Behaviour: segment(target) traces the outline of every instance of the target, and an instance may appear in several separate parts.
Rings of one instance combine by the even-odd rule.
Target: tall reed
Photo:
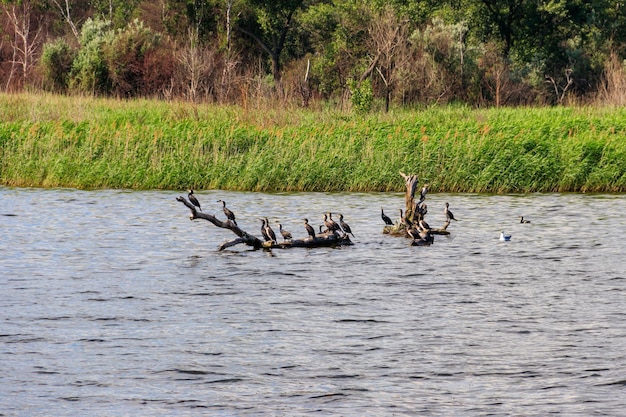
[[[221,189],[267,191],[403,191],[398,171],[417,173],[433,190],[461,192],[599,191],[622,192],[626,189],[626,111],[622,108],[526,108],[474,110],[463,106],[435,107],[417,111],[399,111],[386,114],[355,115],[324,111],[266,109],[257,111],[231,107],[141,100],[125,101],[78,97],[21,94],[0,96],[0,182],[4,185],[50,187],[171,189]]]

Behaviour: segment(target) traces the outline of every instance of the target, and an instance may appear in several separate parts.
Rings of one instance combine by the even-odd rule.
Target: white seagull
[[[502,241],[510,241],[511,237],[511,235],[505,235],[503,231],[500,234],[500,238],[498,238]]]

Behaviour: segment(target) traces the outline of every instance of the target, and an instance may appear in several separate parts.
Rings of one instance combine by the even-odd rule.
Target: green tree
[[[110,42],[113,37],[113,33],[111,29],[111,22],[107,20],[93,19],[88,19],[82,27],[80,41],[81,47],[73,63],[71,72],[69,85],[70,89],[85,93],[100,94],[109,94],[111,87],[111,82],[104,55],[104,46],[106,42]]]
[[[45,44],[40,63],[44,78],[44,86],[56,92],[65,92],[68,86],[69,76],[76,53],[64,39],[59,39],[54,42]]]
[[[305,8],[305,0],[248,0],[247,5],[240,18],[236,28],[240,32],[248,36],[270,57],[272,65],[271,71],[275,81],[279,83],[281,78],[282,64],[281,59],[284,50],[296,25],[296,19],[298,12]]]

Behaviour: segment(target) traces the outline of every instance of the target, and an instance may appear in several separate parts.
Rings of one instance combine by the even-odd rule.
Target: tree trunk
[[[403,216],[401,220],[392,225],[385,226],[383,230],[383,234],[389,234],[394,236],[411,237],[408,233],[408,230],[414,227],[418,223],[417,210],[420,202],[415,203],[415,194],[419,180],[418,176],[414,174],[409,175],[399,172],[405,181],[405,208]],[[433,235],[448,235],[451,233],[447,229],[450,223],[447,220],[441,228],[430,228],[429,233]],[[415,246],[420,246],[430,244],[416,239],[411,244]]]

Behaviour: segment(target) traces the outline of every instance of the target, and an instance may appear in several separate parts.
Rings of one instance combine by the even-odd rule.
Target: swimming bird
[[[526,219],[525,220],[523,216],[518,216],[520,219],[520,223],[531,223],[531,221]]]
[[[393,225],[393,221],[384,213],[383,208],[382,206],[381,209],[381,217],[385,224],[388,225]]]
[[[343,220],[343,216],[340,212],[339,214],[339,223],[342,229],[346,234],[351,234],[354,238],[354,235],[351,230],[351,227]]]
[[[449,209],[449,204],[450,203],[446,202],[444,212],[446,216],[446,220],[448,221],[453,220],[457,221],[454,216],[452,212]]]
[[[201,208],[200,204],[198,200],[193,193],[193,190],[191,189],[188,190],[188,195],[189,201],[201,211],[202,211]]]
[[[292,240],[292,234],[288,231],[283,229],[282,224],[279,223],[279,231],[282,236],[285,242],[287,240]]]
[[[229,209],[226,206],[226,202],[222,200],[218,200],[218,202],[222,202],[223,204],[223,211],[226,216],[228,220],[232,221],[236,226],[237,224],[237,222],[236,222],[234,213]]]
[[[503,231],[502,231],[499,239],[502,241],[510,241],[511,237],[511,235],[505,235]]]
[[[266,227],[266,220],[262,218],[260,219],[262,222],[261,229],[261,233],[265,241],[270,241],[271,239],[267,232]]]
[[[271,241],[276,241],[276,237],[275,233],[271,227],[269,223],[268,218],[265,218],[265,229],[267,234]]]
[[[306,229],[308,234],[311,238],[315,238],[315,231],[313,227],[308,223],[308,219],[307,218],[303,218],[304,222],[305,229]]]

